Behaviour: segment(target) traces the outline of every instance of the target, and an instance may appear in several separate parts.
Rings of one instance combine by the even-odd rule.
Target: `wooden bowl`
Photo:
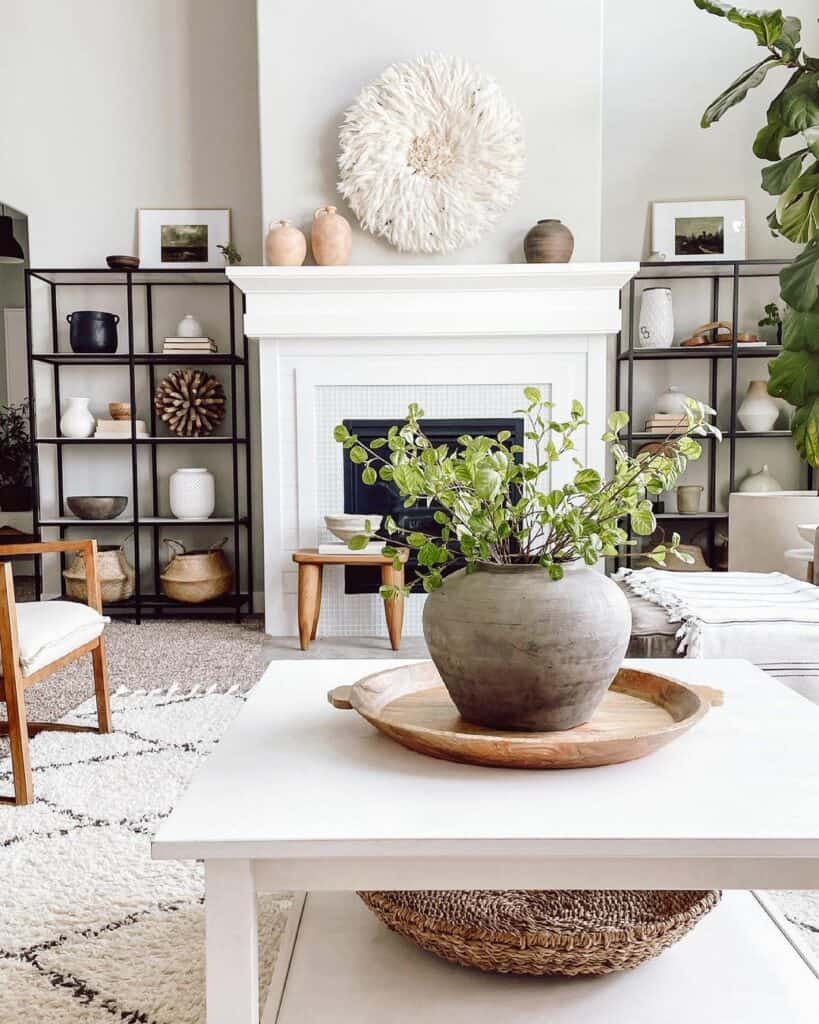
[[[109,268],[116,270],[135,270],[139,269],[140,261],[138,257],[127,255],[111,255],[106,258],[106,262]]]
[[[130,403],[124,402],[111,402],[108,407],[110,416],[113,420],[120,421],[129,420],[131,417],[131,407]]]

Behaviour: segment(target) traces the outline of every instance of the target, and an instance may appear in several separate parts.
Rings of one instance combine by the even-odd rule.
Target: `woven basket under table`
[[[479,891],[383,891],[359,892],[360,898],[388,927],[444,959],[489,972],[536,975],[602,974],[636,966],[655,957],[681,938],[721,900],[720,891],[521,890]]]

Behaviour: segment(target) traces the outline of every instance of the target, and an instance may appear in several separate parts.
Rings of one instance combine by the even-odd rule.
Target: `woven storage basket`
[[[536,975],[603,974],[636,966],[658,955],[681,938],[720,901],[720,891],[508,890],[504,891],[378,891],[358,893],[361,899],[388,927],[444,959],[489,972]]]

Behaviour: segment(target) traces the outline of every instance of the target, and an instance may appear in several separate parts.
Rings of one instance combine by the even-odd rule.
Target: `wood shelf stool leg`
[[[384,602],[385,615],[388,632],[392,649],[396,651],[400,649],[404,612],[404,596],[400,595]],[[383,586],[404,587],[404,571],[403,566],[398,570],[394,569],[391,563],[381,567],[381,580]]]
[[[307,650],[317,628],[320,606],[322,575],[320,566],[307,563],[299,563],[298,578],[298,619],[300,643],[301,650]]]
[[[310,638],[311,641],[316,638],[320,612],[323,583],[323,565],[318,566],[319,573],[317,596],[315,602],[315,610],[312,628]]]

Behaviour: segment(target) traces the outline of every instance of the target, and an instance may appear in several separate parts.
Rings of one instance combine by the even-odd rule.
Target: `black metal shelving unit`
[[[40,540],[43,529],[56,529],[61,539],[75,528],[85,531],[129,528],[133,533],[135,577],[134,597],[104,607],[107,614],[132,618],[138,623],[147,615],[162,616],[183,614],[187,617],[240,617],[253,611],[252,475],[251,470],[248,340],[243,331],[244,297],[220,269],[190,271],[171,269],[121,271],[98,268],[32,269],[25,272],[26,330],[34,502],[33,533]],[[55,450],[58,509],[64,511],[64,450],[70,446],[111,446],[126,449],[130,459],[131,487],[130,516],[111,520],[82,520],[69,516],[41,516],[39,453],[44,445]],[[160,595],[160,541],[165,526],[189,528],[224,526],[232,540],[234,583],[232,592],[215,601],[193,606]],[[181,520],[159,515],[158,449],[168,446],[192,447],[225,446],[230,448],[232,499],[229,515],[200,520]],[[228,433],[198,438],[184,438],[161,434],[152,400],[158,381],[157,369],[178,366],[218,366],[227,368]],[[68,367],[122,367],[128,370],[129,400],[133,411],[130,437],[73,439],[60,436],[61,369]],[[155,288],[219,288],[225,291],[228,327],[226,352],[198,355],[167,355],[156,351],[154,297]],[[60,287],[121,287],[125,290],[127,352],[107,355],[77,354],[60,346],[59,295]],[[57,434],[41,434],[38,427],[35,365],[51,367]],[[50,349],[35,349],[35,330],[32,298],[33,286],[47,286],[50,327]],[[150,414],[150,436],[137,438],[137,373],[147,373]],[[140,514],[140,452],[147,451],[150,467],[150,515]],[[146,531],[150,538],[153,592],[145,591],[141,580],[141,555]],[[144,301],[145,333],[138,351],[134,322],[135,302]],[[42,596],[42,565],[39,556],[35,561],[35,598]]]
[[[790,430],[755,432],[742,430],[737,418],[739,400],[737,384],[739,360],[773,358],[782,351],[780,344],[746,346],[735,341],[740,330],[740,294],[743,281],[764,278],[776,278],[787,260],[743,260],[739,261],[687,261],[643,262],[639,272],[624,289],[621,302],[625,318],[624,330],[616,336],[615,408],[625,408],[630,420],[622,436],[630,451],[647,442],[661,440],[662,434],[634,430],[634,393],[637,368],[640,363],[671,360],[700,361],[707,364],[708,376],[709,405],[716,409],[723,426],[723,437],[728,445],[728,493],[736,490],[737,443],[745,439],[791,439]],[[640,281],[655,284],[695,280],[710,282],[710,321],[719,321],[723,286],[730,296],[733,344],[707,347],[654,349],[635,347],[638,322],[636,303]],[[658,521],[673,524],[699,522],[708,530],[707,562],[714,563],[716,529],[720,523],[728,523],[728,512],[718,510],[718,447],[713,437],[704,438],[707,464],[706,510],[696,515],[663,512],[657,516]],[[729,407],[727,418],[718,406],[720,370],[725,365],[730,376]],[[811,490],[814,485],[812,468],[806,465],[806,485]]]

